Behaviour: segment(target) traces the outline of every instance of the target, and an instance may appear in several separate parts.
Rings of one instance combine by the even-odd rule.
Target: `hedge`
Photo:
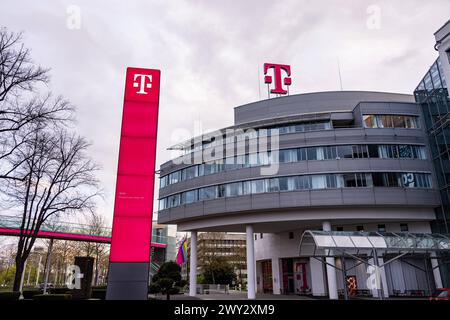
[[[106,298],[106,287],[104,290],[103,288],[101,289],[93,288],[92,291],[91,298],[96,299],[105,300]]]
[[[18,300],[20,297],[20,292],[18,291],[12,291],[10,292],[0,292],[0,300],[3,301],[7,301]]]
[[[52,288],[48,289],[48,292],[51,294],[70,294],[70,290],[66,287],[61,287],[57,288]]]
[[[36,290],[24,290],[22,293],[22,294],[25,300],[26,299],[31,299],[36,295],[42,294],[42,291],[40,290],[34,289]]]
[[[72,295],[70,294],[41,294],[33,296],[33,300],[70,300],[72,299]]]

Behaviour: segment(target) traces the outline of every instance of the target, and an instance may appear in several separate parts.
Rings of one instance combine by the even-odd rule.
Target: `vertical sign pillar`
[[[160,84],[160,71],[152,69],[132,68],[127,68],[120,145],[114,212],[107,293],[107,299],[147,300],[148,291],[148,282],[150,254],[155,169],[157,128]]]

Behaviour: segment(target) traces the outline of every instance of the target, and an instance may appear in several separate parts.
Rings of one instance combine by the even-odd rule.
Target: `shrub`
[[[65,294],[70,293],[70,290],[66,287],[60,287],[58,288],[52,288],[47,291],[51,294]]]
[[[0,300],[3,301],[7,301],[18,300],[20,296],[20,292],[18,291],[12,291],[10,292],[0,292]]]
[[[92,286],[92,290],[101,289],[102,289],[106,290],[107,288],[107,286],[105,285],[101,285],[103,286]]]
[[[161,288],[158,283],[152,283],[149,287],[148,289],[149,293],[154,294],[160,293],[161,292]]]
[[[107,293],[106,287],[103,289],[96,289],[98,288],[92,289],[92,291],[91,298],[96,299],[105,300],[106,298],[106,291]]]
[[[170,295],[179,294],[180,290],[180,288],[178,287],[173,287],[169,289],[168,292]]]
[[[49,294],[43,295],[45,294],[41,294],[33,296],[33,300],[51,300],[49,301],[58,300],[70,300],[72,299],[72,295],[70,294]]]
[[[25,300],[26,299],[32,299],[35,295],[42,294],[42,291],[37,289],[32,289],[34,290],[24,290],[22,293],[22,294]]]
[[[183,280],[181,280],[174,284],[177,286],[181,288],[185,287],[188,283],[187,280],[181,279]]]

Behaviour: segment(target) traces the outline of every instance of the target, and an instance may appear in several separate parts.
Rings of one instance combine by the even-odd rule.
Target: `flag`
[[[187,240],[188,239],[184,238],[180,245],[177,255],[176,259],[176,263],[180,265],[181,265],[187,262],[187,257],[188,247]]]

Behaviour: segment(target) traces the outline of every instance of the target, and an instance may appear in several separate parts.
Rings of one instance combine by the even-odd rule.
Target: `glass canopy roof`
[[[385,252],[422,252],[450,251],[450,234],[435,234],[400,232],[399,233],[387,232],[383,233],[379,232],[357,232],[335,231],[322,231],[306,230],[303,234],[299,246],[300,256],[322,256],[341,255],[343,252],[355,254],[368,254],[374,249]]]

